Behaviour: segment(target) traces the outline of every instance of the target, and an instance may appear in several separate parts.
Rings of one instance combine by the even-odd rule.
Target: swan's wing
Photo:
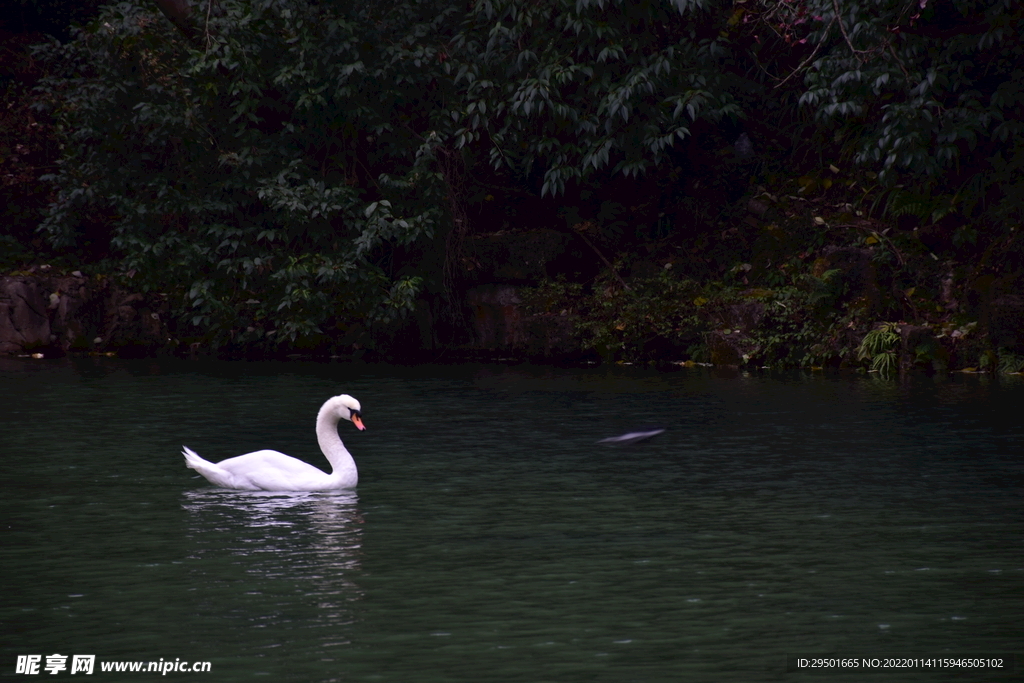
[[[248,474],[259,469],[271,469],[283,472],[294,473],[308,472],[310,470],[321,471],[311,465],[302,461],[274,450],[262,450],[230,458],[217,463],[218,467],[236,474]]]
[[[323,471],[302,461],[273,450],[262,450],[221,461],[216,466],[231,475],[236,484],[233,488],[252,488],[272,491],[291,490],[313,490],[329,486],[329,475]]]

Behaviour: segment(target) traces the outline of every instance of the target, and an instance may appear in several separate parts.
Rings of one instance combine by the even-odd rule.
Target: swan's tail
[[[196,470],[201,475],[213,484],[227,488],[253,488],[238,485],[233,475],[215,464],[205,460],[195,452],[184,445],[182,455],[184,456],[186,467]]]
[[[205,460],[195,452],[186,446],[183,446],[182,454],[185,459],[186,467],[199,471],[213,464]]]

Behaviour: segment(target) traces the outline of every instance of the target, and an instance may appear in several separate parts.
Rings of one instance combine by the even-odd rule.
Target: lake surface
[[[2,458],[1,677],[77,681],[80,675],[15,676],[17,655],[96,654],[96,680],[454,681],[762,681],[829,680],[827,676],[787,672],[787,655],[956,656],[1020,652],[1024,627],[1024,383],[974,376],[886,381],[868,377],[797,374],[753,376],[696,369],[667,373],[620,367],[577,370],[520,366],[398,367],[349,364],[0,359],[0,454]],[[218,490],[183,465],[182,443],[213,461],[270,447],[327,468],[312,433],[316,412],[326,397],[349,392],[362,402],[366,433],[343,423],[339,432],[360,466],[360,486],[352,492],[286,494]],[[102,674],[100,661],[210,661],[210,674]],[[1017,680],[1021,663],[1014,674],[909,671],[850,674],[841,680]],[[667,427],[665,434],[624,448],[594,442],[646,425]]]

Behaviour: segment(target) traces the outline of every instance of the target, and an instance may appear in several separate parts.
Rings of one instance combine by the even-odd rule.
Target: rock
[[[726,308],[720,319],[721,326],[731,329],[737,329],[748,332],[758,326],[765,314],[765,305],[759,301],[747,301],[731,305]]]
[[[754,151],[752,143],[747,133],[743,131],[734,143],[734,151],[738,159],[743,160],[748,160],[754,156]]]
[[[473,314],[472,324],[474,333],[474,349],[522,354],[532,357],[549,357],[557,355],[573,355],[581,353],[581,344],[576,329],[578,317],[564,311],[560,314],[524,315],[517,288],[513,286],[492,284],[471,288],[467,293],[467,302]]]
[[[496,285],[492,284],[472,288],[467,291],[467,302],[473,312],[473,325],[477,346],[482,349],[493,350],[511,350],[525,346],[525,336],[521,320],[520,301],[515,287],[508,285]]]
[[[989,307],[989,336],[992,343],[995,347],[1021,350],[1024,345],[1024,296],[1016,294],[1004,294],[992,300]]]
[[[21,354],[33,349],[49,346],[51,333],[48,309],[48,294],[35,277],[4,277],[0,282],[0,354]]]
[[[581,350],[581,343],[577,331],[578,316],[569,314],[564,315],[546,314],[527,316],[523,321],[523,327],[525,334],[527,354],[532,357],[541,357],[562,356],[579,354]]]
[[[938,342],[929,326],[900,325],[899,330],[900,336],[899,373],[905,373],[914,368],[923,366],[930,370],[944,370],[949,364],[949,352]]]
[[[955,285],[954,274],[951,272],[946,274],[941,283],[941,290],[939,300],[947,311],[953,312],[957,312],[960,307],[959,301],[955,297]]]
[[[753,198],[748,201],[747,207],[748,212],[762,218],[766,214],[770,207],[766,202],[756,198]]]
[[[104,349],[133,349],[132,353],[162,347],[169,336],[159,311],[166,310],[166,304],[157,297],[147,300],[146,296],[138,293],[126,293],[109,284],[90,285],[81,277],[34,274],[26,276],[11,276],[0,278],[0,354],[23,354],[32,350],[46,350],[47,356],[64,354],[74,349],[89,350],[102,344]]]
[[[711,363],[716,366],[728,366],[737,367],[743,365],[749,357],[757,353],[759,349],[758,345],[740,330],[718,330],[707,334],[707,340]]]
[[[536,230],[527,232],[500,232],[487,235],[478,235],[467,238],[463,254],[464,276],[468,282],[479,284],[515,284],[532,283],[549,276],[548,264],[553,262],[563,254],[570,239],[570,235],[552,230]]]
[[[872,261],[873,253],[871,249],[854,247],[837,247],[833,246],[824,248],[822,253],[823,265],[826,270],[837,269],[841,271],[843,281],[849,285],[849,297],[854,298],[861,296],[866,297],[870,310],[877,310],[880,298],[876,270]]]

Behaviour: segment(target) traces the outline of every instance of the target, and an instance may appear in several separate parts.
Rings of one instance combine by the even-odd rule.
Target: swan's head
[[[356,399],[346,394],[335,397],[332,401],[334,403],[339,419],[344,419],[349,420],[356,426],[358,430],[366,430],[362,421],[360,403]]]

